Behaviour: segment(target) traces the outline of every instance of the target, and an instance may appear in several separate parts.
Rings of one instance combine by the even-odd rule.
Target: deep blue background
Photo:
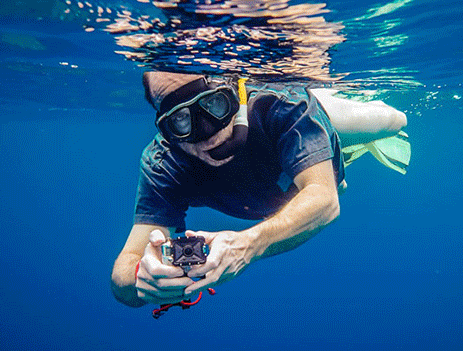
[[[258,262],[235,280],[217,288],[218,293],[185,312],[175,308],[156,322],[150,316],[151,308],[132,309],[115,302],[109,290],[111,267],[130,230],[141,151],[154,135],[153,112],[143,98],[140,70],[116,55],[113,40],[107,33],[84,33],[77,23],[65,23],[46,17],[36,22],[36,18],[50,12],[40,8],[27,18],[14,6],[0,8],[2,39],[0,46],[1,72],[0,187],[0,297],[0,348],[24,350],[149,350],[165,348],[235,350],[302,349],[329,350],[463,350],[463,244],[461,218],[462,180],[461,96],[462,60],[461,21],[462,5],[456,1],[395,1],[406,6],[388,15],[354,21],[378,2],[334,1],[327,4],[333,11],[326,18],[346,22],[347,41],[333,51],[333,69],[362,77],[361,70],[405,66],[422,85],[405,91],[384,91],[380,98],[408,114],[413,157],[406,177],[385,168],[368,155],[347,168],[348,191],[341,197],[342,217],[308,243],[291,252]],[[243,229],[251,224],[204,209],[190,211],[187,225],[194,230]],[[368,25],[394,19],[402,22],[386,35],[406,34],[408,39],[389,55],[374,55],[379,49],[371,43],[385,33],[374,33]],[[46,49],[40,50],[29,40],[25,46],[8,44],[5,33],[37,38]],[[78,65],[75,69],[58,62]]]

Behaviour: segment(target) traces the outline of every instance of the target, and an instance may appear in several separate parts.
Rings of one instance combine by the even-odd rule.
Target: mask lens
[[[169,120],[169,124],[172,131],[178,136],[186,136],[190,134],[191,130],[191,118],[190,111],[188,107],[184,107],[170,116]]]
[[[206,111],[218,119],[222,119],[228,115],[230,111],[230,102],[228,97],[222,92],[217,92],[213,94],[205,97],[199,100],[199,106]]]

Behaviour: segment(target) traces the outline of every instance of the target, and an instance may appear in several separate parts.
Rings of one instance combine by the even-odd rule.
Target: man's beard
[[[179,147],[188,154],[189,154],[198,158],[207,164],[213,166],[218,167],[223,165],[227,163],[233,159],[235,155],[233,155],[222,160],[216,160],[211,157],[208,151],[213,149],[224,143],[226,141],[232,138],[235,116],[226,127],[222,129],[218,132],[208,139],[197,143],[190,143],[182,142],[178,144]]]

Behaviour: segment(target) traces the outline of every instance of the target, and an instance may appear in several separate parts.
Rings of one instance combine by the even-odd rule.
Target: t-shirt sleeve
[[[273,138],[277,141],[275,146],[283,171],[292,179],[300,172],[320,162],[333,158],[334,152],[329,133],[325,128],[323,124],[330,123],[326,116],[318,105],[315,100],[301,101],[297,103],[281,100],[277,100],[269,111],[268,117],[268,122],[269,130]],[[326,120],[320,121],[325,118]]]
[[[135,224],[153,224],[168,227],[173,227],[180,231],[185,230],[185,217],[188,206],[181,196],[181,192],[178,172],[170,161],[166,151],[159,147],[153,141],[144,151],[140,163],[140,173],[135,206],[134,221]]]

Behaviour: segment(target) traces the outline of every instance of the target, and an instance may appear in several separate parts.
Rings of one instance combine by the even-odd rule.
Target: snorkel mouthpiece
[[[215,160],[219,161],[238,153],[244,146],[246,142],[248,133],[247,99],[245,84],[247,78],[240,78],[238,81],[238,91],[240,107],[234,121],[232,137],[217,147],[209,151],[209,155]]]

